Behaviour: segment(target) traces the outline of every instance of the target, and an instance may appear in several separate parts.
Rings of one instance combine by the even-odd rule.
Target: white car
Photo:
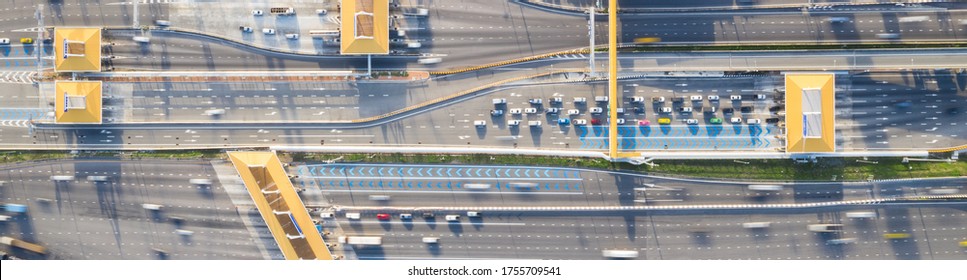
[[[504,98],[496,98],[492,100],[492,101],[494,105],[504,104],[506,103],[506,99]]]
[[[575,119],[571,122],[575,125],[587,125],[587,120],[583,119]]]
[[[301,37],[299,36],[301,35],[292,33],[293,34],[285,34],[285,38],[292,40],[297,40]]]
[[[141,36],[134,36],[132,39],[133,41],[141,43],[148,43],[150,42],[150,38],[149,37]]]
[[[737,117],[734,117],[730,119],[730,122],[734,124],[740,124],[742,123],[742,119]]]
[[[720,99],[718,95],[709,95],[708,98],[709,101],[718,101]]]
[[[403,213],[399,215],[399,218],[402,220],[408,220],[412,219],[412,214],[407,213]]]
[[[316,14],[321,15],[326,15],[328,11],[325,9],[317,9],[316,12]]]
[[[276,33],[275,29],[268,28],[264,28],[263,30],[262,28],[262,32],[267,35],[272,35],[276,34]]]
[[[691,97],[690,95],[690,100],[693,101],[701,101],[703,100],[703,96],[699,95],[692,95]]]
[[[645,99],[643,98],[645,97],[635,96],[631,98],[631,102],[636,103],[643,103]]]
[[[0,38],[0,45],[6,45],[10,44],[10,39],[8,38]]]
[[[747,124],[760,124],[761,122],[761,120],[759,119],[747,119]]]
[[[527,114],[536,114],[538,112],[537,108],[529,107],[530,108],[525,108],[524,111]]]
[[[254,30],[250,27],[246,26],[239,26],[239,30],[244,32],[247,33],[252,33],[253,31]]]
[[[575,115],[579,115],[580,113],[580,111],[576,109],[569,109],[571,110],[567,110],[567,115],[571,115],[571,116]]]
[[[583,97],[574,97],[573,100],[574,103],[585,103],[587,102],[587,98]]]
[[[519,126],[521,121],[519,120],[508,120],[507,123],[508,126]]]
[[[520,115],[522,113],[522,109],[518,108],[513,108],[509,110],[509,113],[513,115]]]
[[[476,120],[475,122],[474,120],[474,125],[478,127],[483,127],[487,125],[486,121],[482,120]]]
[[[672,112],[672,108],[670,107],[661,107],[660,110],[661,113],[670,113]]]
[[[616,123],[619,125],[621,125],[625,124],[625,119],[621,118],[617,119]]]
[[[764,94],[757,94],[756,96],[755,94],[755,99],[758,100],[764,100],[768,97]]]
[[[742,100],[742,99],[741,95],[730,95],[730,100],[737,101]]]
[[[260,16],[264,15],[264,12],[261,10],[256,9],[251,11],[252,15],[256,16]]]
[[[687,119],[686,118],[685,123],[689,125],[693,125],[698,124],[698,121],[695,119]]]
[[[549,108],[545,109],[545,113],[550,114],[558,114],[560,112],[560,108],[554,107]]]
[[[599,114],[603,112],[603,109],[600,107],[594,107],[590,108],[589,112],[593,114]]]
[[[535,99],[529,99],[529,101],[528,102],[532,104],[542,104],[542,99],[538,98],[533,98]]]
[[[553,97],[548,100],[552,103],[563,103],[563,98],[559,97]]]
[[[678,110],[682,113],[689,113],[693,112],[693,108],[691,107],[682,107]]]

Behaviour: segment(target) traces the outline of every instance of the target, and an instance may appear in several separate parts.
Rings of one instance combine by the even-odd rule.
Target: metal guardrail
[[[967,143],[963,145],[945,148],[938,149],[928,150],[928,152],[933,153],[940,153],[949,152],[967,149]]]

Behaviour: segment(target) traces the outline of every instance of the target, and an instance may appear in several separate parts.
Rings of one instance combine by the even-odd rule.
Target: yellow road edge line
[[[967,144],[963,145],[962,145],[946,148],[936,149],[932,150],[928,150],[928,152],[934,153],[938,153],[949,152],[960,150],[967,149]]]
[[[608,55],[609,65],[608,89],[609,97],[609,155],[613,161],[619,156],[617,150],[618,146],[617,139],[617,103],[617,36],[617,0],[610,0],[608,9],[609,15],[609,37],[608,35],[609,45]]]

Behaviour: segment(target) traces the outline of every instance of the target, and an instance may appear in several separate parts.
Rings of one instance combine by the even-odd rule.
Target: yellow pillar
[[[608,79],[609,107],[609,155],[613,160],[619,156],[617,150],[618,146],[617,119],[617,112],[616,110],[618,105],[617,90],[617,37],[618,39],[617,29],[618,25],[617,20],[617,0],[609,0],[609,6],[608,10],[609,14],[609,54],[609,75]]]

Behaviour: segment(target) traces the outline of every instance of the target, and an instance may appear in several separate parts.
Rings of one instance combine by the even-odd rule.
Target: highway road
[[[956,244],[965,237],[962,208],[902,207],[871,206],[867,210],[877,213],[874,219],[847,218],[842,211],[817,209],[804,210],[750,211],[741,214],[704,212],[600,213],[573,211],[482,213],[482,218],[467,218],[466,213],[437,212],[435,219],[424,219],[418,211],[412,220],[399,220],[397,211],[381,211],[392,215],[389,221],[375,220],[376,211],[364,211],[361,221],[346,220],[342,215],[325,220],[324,227],[348,235],[383,235],[383,246],[355,247],[353,252],[361,259],[490,259],[497,258],[542,259],[601,259],[601,249],[639,250],[641,259],[963,259],[966,252]],[[645,195],[656,199],[655,205],[695,204],[794,203],[864,199],[929,193],[934,188],[962,188],[965,178],[918,181],[916,186],[904,182],[812,183],[791,184],[773,197],[750,194],[744,183],[694,181],[577,169],[507,166],[325,164],[290,167],[290,174],[301,174],[295,185],[306,187],[303,197],[308,205],[375,206],[398,207],[431,206],[458,207],[493,206],[610,206],[634,204],[633,188],[657,185]],[[806,225],[816,223],[844,223],[845,232],[833,234],[819,234],[806,231]],[[538,182],[538,187],[529,191],[496,186],[515,181]],[[882,233],[909,232],[913,238],[894,241],[883,240]],[[456,185],[471,183],[491,183],[490,190],[468,190]],[[827,245],[826,240],[855,237],[855,244]],[[768,229],[746,229],[742,223],[769,222]],[[421,243],[421,237],[440,237],[440,244],[434,245]],[[461,222],[446,222],[443,214],[461,214]],[[391,196],[389,201],[372,201],[367,198],[371,194]],[[423,187],[388,187],[390,182],[399,181]],[[369,188],[368,181],[388,183],[381,187]],[[671,192],[660,188],[674,188],[677,195],[652,195]],[[515,178],[517,172],[530,174],[529,178]],[[571,189],[557,188],[556,184],[569,184]],[[361,179],[363,186],[348,184]],[[425,175],[410,178],[410,172]],[[487,179],[490,172],[502,174]],[[552,184],[551,190],[544,189],[545,184]],[[447,178],[438,179],[436,171]],[[435,183],[444,183],[442,188],[435,187]],[[424,182],[431,182],[429,189]]]
[[[522,84],[497,90],[486,95],[368,128],[352,128],[346,125],[287,124],[266,126],[257,124],[231,129],[206,124],[192,125],[161,125],[151,128],[134,124],[107,124],[79,130],[41,129],[32,135],[12,133],[0,135],[0,145],[7,147],[117,147],[120,143],[129,148],[218,146],[229,145],[311,145],[326,144],[425,145],[558,148],[571,149],[603,149],[603,129],[590,125],[593,119],[601,119],[600,114],[589,113],[595,96],[604,95],[604,86],[597,82],[536,85]],[[207,122],[223,120],[309,121],[373,115],[440,96],[438,92],[416,85],[407,90],[387,84],[358,82],[355,87],[322,85],[311,83],[272,84],[234,83],[212,84],[121,84],[108,86],[109,95],[129,98],[111,98],[105,103],[109,110],[104,117],[127,121],[156,121]],[[768,125],[753,126],[727,124],[731,117],[768,119],[773,116],[771,101],[751,101],[752,94],[766,94],[769,98],[781,85],[781,75],[724,76],[707,71],[703,76],[638,78],[621,81],[622,107],[626,108],[622,149],[631,150],[682,149],[769,150],[778,145],[772,137],[777,131]],[[956,104],[963,101],[965,72],[932,70],[912,72],[877,72],[842,75],[837,79],[840,146],[846,151],[868,149],[921,149],[962,145],[963,126]],[[510,109],[539,108],[560,108],[558,114],[512,114]],[[691,115],[657,113],[660,107],[694,108]],[[557,125],[558,118],[585,119],[590,126]],[[505,114],[492,118],[493,98],[505,98],[509,104],[498,106]],[[725,100],[732,94],[743,95],[743,101],[708,102],[707,97],[714,94]],[[463,88],[464,80],[434,80],[440,87]],[[703,102],[672,103],[672,97],[688,97],[702,95]],[[658,117],[669,117],[675,122],[666,129],[657,125]],[[226,112],[216,119],[203,113],[216,107]],[[717,107],[718,112],[711,114],[696,113],[703,107]],[[727,123],[720,126],[707,123],[714,115]],[[365,89],[380,89],[386,96],[361,93]],[[699,119],[699,126],[678,123],[687,118]],[[653,104],[650,97],[666,97],[664,105]],[[574,104],[574,96],[590,99],[588,104]],[[632,104],[629,99],[634,96],[644,97],[647,102]],[[542,106],[527,104],[530,98],[542,98]],[[476,128],[472,123],[478,120],[487,121],[487,127]],[[507,126],[507,120],[521,120],[519,127]],[[23,123],[12,123],[7,130],[18,131]],[[532,129],[526,121],[542,121],[541,125]],[[267,86],[281,90],[256,93]],[[561,97],[562,104],[551,104],[552,97]],[[741,107],[752,107],[751,113],[741,113]],[[638,121],[650,121],[647,127],[639,127]],[[721,112],[728,108],[738,111],[728,115]],[[573,109],[579,110],[577,115],[566,116]],[[740,143],[727,141],[732,138],[742,138]],[[882,94],[890,94],[890,100],[882,99]],[[898,106],[904,110],[890,110]]]
[[[2,234],[45,245],[51,251],[46,258],[55,259],[261,259],[265,258],[253,241],[253,237],[242,222],[242,217],[219,183],[210,163],[201,161],[89,159],[67,159],[55,161],[0,165],[0,181],[6,182],[0,191],[3,203],[23,204],[29,207],[28,212],[2,224]],[[214,184],[210,186],[191,185],[188,180],[193,178],[213,179]],[[50,180],[51,175],[72,175],[74,180],[56,183]],[[147,210],[141,206],[145,203],[163,205],[160,211]],[[107,182],[89,181],[88,176],[108,176]],[[45,256],[21,255],[27,258],[42,258]]]

